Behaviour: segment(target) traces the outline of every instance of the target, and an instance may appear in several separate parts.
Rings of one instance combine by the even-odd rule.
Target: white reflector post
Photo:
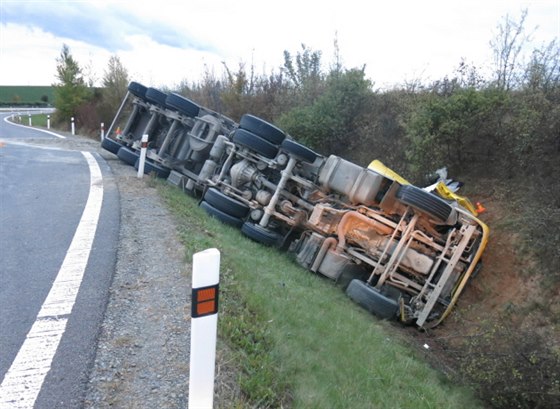
[[[218,311],[220,253],[217,249],[211,248],[193,255],[192,292],[190,372],[189,379],[189,408],[205,408],[211,409],[213,405],[214,383]]]
[[[137,177],[142,179],[144,172],[145,163],[147,151],[147,146],[149,137],[148,134],[143,134],[141,140],[141,149],[140,153],[138,170]]]

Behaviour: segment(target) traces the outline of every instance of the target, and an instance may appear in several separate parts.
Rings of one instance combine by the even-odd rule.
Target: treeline
[[[322,52],[304,46],[295,53],[284,51],[284,65],[266,74],[258,74],[253,67],[241,63],[235,70],[225,65],[222,74],[207,69],[202,78],[195,81],[185,81],[167,90],[181,93],[196,102],[238,120],[245,113],[251,113],[274,123],[289,133],[292,137],[324,154],[337,154],[364,165],[377,158],[419,183],[423,175],[441,166],[447,166],[452,175],[459,177],[478,176],[508,178],[519,176],[521,172],[539,178],[558,173],[560,146],[560,47],[556,39],[547,45],[534,49],[529,61],[522,65],[520,53],[526,42],[523,32],[525,12],[518,23],[506,17],[499,27],[499,35],[491,42],[494,54],[494,76],[485,79],[476,67],[461,61],[456,71],[449,76],[428,84],[416,82],[381,91],[377,90],[374,82],[366,77],[364,68],[344,68],[335,42],[335,59],[326,65],[322,58]],[[100,122],[110,122],[126,92],[129,76],[117,56],[111,57],[100,88],[93,88],[72,56],[68,47],[64,44],[57,66],[58,84],[54,85],[56,113],[61,120],[73,116],[85,128],[98,129]]]
[[[532,59],[516,77],[510,76],[509,82],[501,83],[502,74],[497,71],[496,78],[483,79],[474,66],[461,63],[453,75],[429,84],[413,84],[377,92],[362,68],[347,69],[335,64],[325,71],[321,59],[321,52],[304,47],[294,55],[286,51],[284,66],[269,75],[256,75],[252,66],[248,70],[242,63],[234,72],[225,66],[225,73],[219,77],[209,70],[201,81],[181,84],[175,90],[199,103],[236,119],[249,112],[275,123],[296,139],[324,154],[337,154],[365,165],[377,158],[418,181],[424,174],[446,165],[454,176],[515,177],[522,172],[533,177],[545,176],[558,171],[560,148],[560,74],[558,45],[555,41],[544,49],[535,50]]]

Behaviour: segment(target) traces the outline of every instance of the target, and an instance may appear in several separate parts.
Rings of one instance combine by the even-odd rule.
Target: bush
[[[278,124],[295,138],[324,154],[336,153],[341,154],[351,151],[359,145],[362,140],[361,130],[365,127],[367,117],[372,108],[373,94],[370,81],[366,79],[363,70],[352,69],[344,72],[332,71],[327,79],[324,93],[317,98],[312,104],[296,107],[279,118]]]
[[[483,91],[468,88],[458,90],[447,96],[432,94],[426,95],[425,102],[421,103],[411,115],[406,125],[410,144],[407,150],[407,157],[411,164],[412,170],[416,177],[438,167],[447,166],[454,176],[466,173],[488,174],[488,166],[495,158],[500,156],[500,148],[502,141],[499,124],[504,120],[500,117],[504,107],[508,102],[508,95],[491,90]]]
[[[503,322],[495,323],[484,322],[480,329],[479,334],[471,337],[465,345],[460,358],[460,371],[476,389],[484,400],[491,403],[494,408],[501,409],[513,409],[556,408],[560,407],[560,354],[548,346],[543,337],[533,331],[522,330],[515,328],[507,319]]]

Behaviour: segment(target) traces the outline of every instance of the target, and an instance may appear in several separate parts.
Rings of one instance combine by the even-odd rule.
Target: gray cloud
[[[80,41],[100,47],[112,52],[131,49],[131,45],[127,43],[125,37],[131,35],[145,35],[151,38],[154,42],[171,47],[183,49],[193,49],[203,51],[214,51],[214,47],[200,41],[188,34],[185,30],[170,26],[156,17],[149,19],[131,14],[115,5],[110,5],[102,9],[87,3],[68,3],[62,2],[50,3],[36,2],[30,3],[24,2],[2,3],[2,24],[11,23],[33,27],[37,27],[56,36]]]

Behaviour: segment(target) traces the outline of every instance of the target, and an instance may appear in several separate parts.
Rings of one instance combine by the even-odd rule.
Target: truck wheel
[[[269,142],[275,145],[280,145],[287,135],[282,131],[282,130],[271,124],[255,116],[248,114],[244,114],[240,120],[239,127],[255,134]]]
[[[356,279],[351,281],[345,293],[353,300],[368,311],[383,319],[392,319],[396,318],[398,311],[398,303],[395,299],[388,297],[380,292],[377,288],[370,286],[365,282]]]
[[[225,213],[206,202],[202,201],[199,206],[205,210],[209,215],[215,218],[224,223],[232,226],[238,228],[242,226],[243,222],[241,219],[237,218]]]
[[[286,139],[281,143],[281,149],[288,153],[288,154],[292,155],[296,157],[302,161],[309,163],[313,163],[317,158],[318,154],[313,151],[305,146],[292,140]]]
[[[410,206],[428,214],[429,215],[441,221],[447,221],[452,211],[452,207],[442,199],[413,185],[403,185],[398,190],[395,197],[402,203]]]
[[[168,95],[154,88],[148,88],[145,95],[146,100],[151,103],[155,105],[157,105],[163,108],[165,108],[166,99]]]
[[[180,95],[175,93],[170,93],[167,97],[165,101],[165,105],[169,108],[187,116],[192,117],[197,117],[199,114],[200,108],[197,104],[190,100]]]
[[[158,178],[162,178],[164,179],[168,177],[170,173],[170,169],[162,166],[156,163],[146,160],[144,164],[144,174],[150,175],[148,174],[154,173]],[[139,160],[138,158],[134,165],[137,170],[138,170],[139,166]]]
[[[263,139],[255,134],[244,129],[238,128],[235,132],[233,136],[233,142],[241,146],[246,147],[263,156],[269,159],[271,159],[275,157],[278,151],[277,147],[268,141]]]
[[[107,138],[104,138],[101,144],[101,147],[106,150],[116,155],[121,147],[123,146],[122,144],[110,138],[106,137]]]
[[[128,90],[130,93],[143,100],[145,100],[147,88],[141,84],[133,81],[128,86]]]
[[[248,237],[260,243],[265,245],[274,247],[280,244],[283,236],[276,232],[265,228],[257,224],[249,222],[245,222],[241,229],[244,234]]]
[[[244,218],[248,213],[250,209],[247,205],[237,200],[230,197],[223,193],[219,190],[215,188],[209,188],[206,192],[203,199],[209,204],[217,209],[222,211],[234,217],[240,218]]]
[[[124,162],[132,166],[135,166],[135,164],[139,157],[139,153],[125,146],[122,146],[118,151],[117,156]]]

